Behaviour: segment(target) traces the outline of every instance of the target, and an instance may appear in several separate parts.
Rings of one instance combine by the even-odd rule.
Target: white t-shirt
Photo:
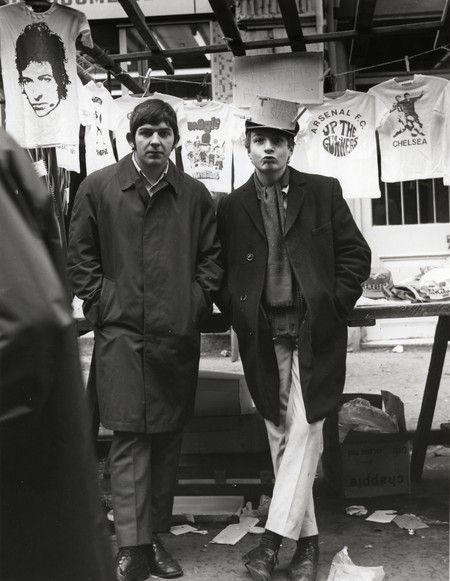
[[[445,185],[450,185],[450,84],[449,82],[441,94],[436,103],[435,110],[441,118],[443,125],[443,181]]]
[[[83,114],[82,123],[86,126],[85,135],[86,161],[86,171],[87,175],[99,169],[103,168],[116,162],[110,137],[109,131],[115,129],[117,121],[118,111],[116,103],[107,89],[101,83],[97,84],[91,81],[81,88],[82,94],[81,99],[83,103]]]
[[[184,171],[201,182],[212,192],[227,192],[231,191],[232,139],[234,124],[234,109],[229,105],[213,101],[189,101],[185,103],[186,127],[186,132],[182,137],[182,158]]]
[[[443,153],[443,124],[434,110],[437,102],[448,81],[438,77],[415,74],[411,82],[392,79],[371,88],[368,92],[383,101],[389,112],[379,130],[381,157],[381,176],[383,181],[390,182],[442,177]]]
[[[300,128],[290,165],[303,172],[323,175],[338,178],[345,198],[373,198],[380,197],[378,170],[376,138],[375,130],[387,113],[384,104],[374,97],[365,93],[348,90],[339,96],[325,95],[323,104],[308,106],[306,111],[299,119]]]
[[[84,45],[92,46],[89,26],[85,15],[80,11],[54,3],[44,12],[35,12],[22,1],[0,8],[0,46],[2,69],[6,106],[6,127],[8,131],[22,147],[30,148],[39,147],[50,147],[63,144],[70,145],[78,142],[79,127],[77,78],[75,41],[81,33]]]
[[[117,122],[115,130],[116,144],[117,153],[120,160],[132,151],[126,137],[130,130],[130,117],[132,112],[137,105],[145,100],[159,99],[167,103],[173,107],[177,116],[177,121],[180,137],[184,131],[185,120],[184,109],[184,103],[183,99],[170,95],[163,94],[156,92],[148,97],[144,98],[137,96],[125,95],[115,100],[115,104],[117,108]],[[175,163],[175,155],[173,150],[170,159]]]

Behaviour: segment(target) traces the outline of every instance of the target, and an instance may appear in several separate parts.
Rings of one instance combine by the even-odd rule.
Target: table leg
[[[411,462],[411,479],[416,482],[421,480],[423,468],[437,399],[447,347],[447,344],[450,339],[450,317],[446,316],[440,316],[437,324],[429,367],[424,392],[421,409],[413,442]]]

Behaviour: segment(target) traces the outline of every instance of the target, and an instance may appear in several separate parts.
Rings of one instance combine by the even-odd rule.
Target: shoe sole
[[[118,577],[118,581],[146,581],[151,573],[149,569],[146,573],[140,573],[136,575],[132,574],[126,576],[122,576]]]
[[[249,572],[252,577],[253,581],[270,581],[271,579],[271,574],[262,573],[261,571],[254,569],[254,567],[250,564],[252,563],[246,563],[245,566]]]
[[[169,579],[177,578],[183,576],[183,571],[179,572],[172,573],[170,574],[162,575],[159,573],[155,572],[150,569],[149,572],[149,574],[156,576],[160,578]]]

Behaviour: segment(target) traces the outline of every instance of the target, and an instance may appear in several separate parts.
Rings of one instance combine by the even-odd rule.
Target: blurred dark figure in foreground
[[[109,581],[113,579],[111,566],[112,556],[99,502],[94,458],[85,421],[86,413],[75,331],[65,284],[60,238],[49,195],[42,185],[26,155],[0,128],[0,575],[1,581]]]

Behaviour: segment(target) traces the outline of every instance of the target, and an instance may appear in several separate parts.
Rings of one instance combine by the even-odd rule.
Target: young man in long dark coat
[[[101,423],[114,432],[111,453],[111,479],[115,524],[119,549],[116,564],[118,581],[134,581],[145,577],[150,573],[169,578],[181,575],[182,569],[163,547],[156,533],[169,530],[183,423],[193,408],[198,372],[201,320],[211,309],[210,293],[219,288],[222,272],[218,262],[219,249],[213,203],[210,194],[202,184],[175,167],[168,157],[179,139],[175,111],[160,99],[140,103],[131,115],[129,140],[134,151],[116,164],[89,175],[82,184],[76,198],[70,229],[69,270],[75,293],[84,301],[85,316],[94,325],[97,386]]]
[[[219,235],[223,249],[226,282],[217,300],[222,310],[229,318],[238,336],[240,352],[247,382],[256,406],[265,419],[276,478],[266,529],[259,546],[243,557],[246,566],[255,581],[266,581],[271,579],[282,537],[298,540],[298,546],[289,568],[291,581],[310,581],[316,579],[318,559],[318,532],[314,512],[312,487],[322,446],[322,426],[324,417],[337,406],[344,385],[347,336],[347,317],[361,293],[361,285],[370,272],[370,251],[354,221],[336,179],[297,172],[288,165],[298,127],[294,120],[298,109],[296,104],[270,99],[259,99],[251,111],[251,118],[246,125],[246,144],[255,172],[246,184],[221,200],[218,210]]]

